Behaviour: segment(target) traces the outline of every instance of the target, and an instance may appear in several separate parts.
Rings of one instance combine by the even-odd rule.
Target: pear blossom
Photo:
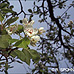
[[[28,19],[26,18],[25,17],[22,21],[23,24],[26,25],[28,24]]]
[[[22,21],[23,24],[27,26],[28,25],[32,26],[34,24],[34,20],[33,20],[30,22],[29,23],[27,18],[24,18]]]
[[[11,32],[10,29],[6,29],[6,30],[10,36],[12,34],[12,30]]]
[[[6,30],[10,36],[13,32],[14,34],[18,28],[18,24],[13,25],[15,26],[11,26],[8,28],[6,28]]]
[[[30,37],[31,37],[37,34],[38,32],[38,31],[35,27],[35,30],[32,25],[34,24],[34,20],[33,20],[30,22],[29,23],[27,18],[24,18],[22,21],[24,29],[25,34],[29,36]]]
[[[31,43],[37,43],[40,39],[40,37],[38,36],[32,36],[30,40],[33,42]]]
[[[25,34],[29,36],[30,37],[31,37],[37,34],[38,33],[38,29],[34,28],[31,26],[24,26],[24,30]]]
[[[44,27],[40,27],[39,30],[39,34],[41,34],[45,32]]]
[[[33,28],[34,20],[33,20],[30,22],[29,23],[27,18],[24,18],[22,21],[25,34],[26,35],[28,36],[31,42],[29,43],[33,46],[36,46],[36,44],[39,40],[40,42],[40,36],[39,38],[38,34],[41,34],[45,32],[44,27],[40,27],[39,29],[35,28]]]

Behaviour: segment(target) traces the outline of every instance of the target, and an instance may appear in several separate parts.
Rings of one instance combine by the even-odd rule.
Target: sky
[[[9,74],[11,73],[17,73],[18,72],[19,74],[21,74],[21,73],[23,74],[27,72],[30,72],[31,73],[31,70],[30,69],[33,69],[35,67],[33,66],[33,62],[31,62],[30,67],[26,63],[20,64],[19,63],[15,62],[10,65],[15,67],[14,68],[8,70]],[[47,30],[48,28],[47,24],[44,21],[43,23],[40,23],[38,21],[39,20],[39,17],[37,15],[33,17],[33,19],[35,22],[33,26],[34,28],[44,27],[45,30]],[[29,12],[27,10],[31,8],[32,9],[33,8],[33,1],[32,0],[29,0],[25,2],[24,0],[21,0],[23,5],[24,11],[27,13]],[[11,3],[11,5],[14,5],[14,10],[17,11],[19,13],[20,12],[20,6],[18,0],[9,0],[10,3]],[[70,20],[74,20],[74,16],[73,15],[74,15],[74,9],[72,8],[68,11],[69,14],[71,14],[71,18],[68,20],[65,21],[68,23]],[[54,13],[56,17],[57,15],[61,15],[65,10],[56,9],[54,10],[55,13]],[[19,23],[19,20],[22,20],[24,17],[23,17],[23,14],[19,15],[19,20],[18,21],[16,21],[16,23]],[[61,67],[66,67],[66,65],[64,64],[64,61],[67,61],[68,62],[66,59],[64,61],[60,62],[61,65]],[[68,1],[67,3],[68,6],[71,3],[71,0]],[[20,38],[18,36],[13,35],[13,38]],[[34,48],[37,49],[37,47]],[[31,47],[32,49],[33,47]],[[50,22],[50,20],[49,21]],[[72,65],[70,64],[70,65]],[[29,69],[29,68],[31,68]],[[28,67],[29,67],[29,68]],[[1,73],[0,74],[1,74]]]

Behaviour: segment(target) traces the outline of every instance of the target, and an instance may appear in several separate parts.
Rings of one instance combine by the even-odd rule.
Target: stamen
[[[13,29],[11,26],[10,33]]]

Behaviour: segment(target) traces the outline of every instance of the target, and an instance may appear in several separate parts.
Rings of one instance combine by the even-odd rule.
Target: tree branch
[[[66,48],[70,50],[70,48],[66,45],[63,43],[61,31],[62,30],[70,35],[74,36],[68,32],[69,31],[64,30],[60,23],[59,24],[59,19],[54,17],[54,15],[53,11],[54,13],[53,8],[51,1],[52,0],[47,0],[49,10],[50,16],[52,21],[56,21],[55,22],[57,25],[59,29],[58,35],[59,37],[59,41],[60,39],[61,45],[62,45]]]

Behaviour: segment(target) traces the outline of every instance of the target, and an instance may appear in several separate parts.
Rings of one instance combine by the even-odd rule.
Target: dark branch
[[[62,44],[65,48],[70,49],[68,46],[63,43],[62,36],[61,32],[62,30],[70,35],[72,35],[70,33],[63,29],[63,28],[59,22],[59,19],[57,18],[55,18],[53,11],[54,13],[53,8],[51,1],[52,0],[47,0],[49,11],[52,22],[53,21],[56,23],[59,29],[59,32],[58,33],[59,39],[61,43],[61,46]]]

